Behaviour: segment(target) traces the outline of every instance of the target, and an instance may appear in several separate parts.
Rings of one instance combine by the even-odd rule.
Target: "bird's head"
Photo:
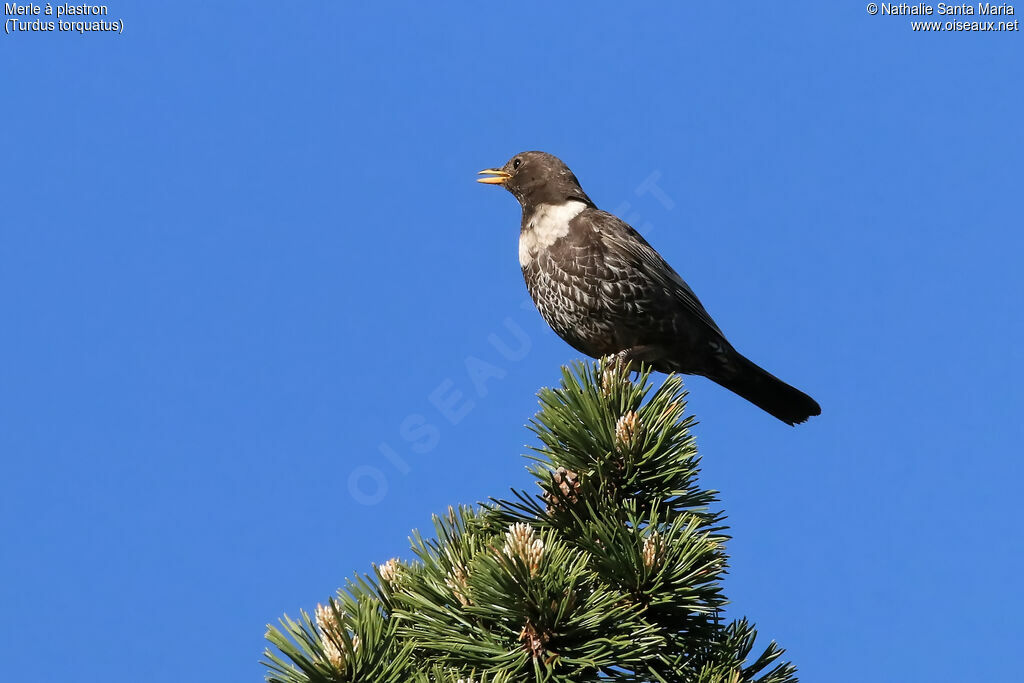
[[[582,201],[589,205],[594,205],[583,191],[576,177],[562,161],[553,155],[538,151],[527,151],[516,155],[500,168],[485,169],[478,174],[486,177],[477,179],[480,183],[501,185],[516,197],[524,209],[542,204],[563,204],[569,201]]]

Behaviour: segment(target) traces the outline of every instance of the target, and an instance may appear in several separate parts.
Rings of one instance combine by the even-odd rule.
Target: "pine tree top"
[[[796,681],[794,666],[777,660],[783,652],[772,642],[751,662],[756,632],[745,619],[723,623],[721,581],[726,569],[724,514],[713,510],[716,493],[698,486],[699,458],[690,429],[694,418],[684,415],[685,393],[680,376],[671,375],[655,390],[646,369],[633,381],[628,370],[612,359],[563,369],[560,387],[540,390],[540,409],[530,426],[540,439],[529,465],[541,492],[514,491],[510,500],[492,499],[475,507],[459,506],[433,518],[435,533],[429,540],[413,532],[414,562],[389,561],[353,578],[311,616],[303,610],[297,621],[285,616],[278,627],[268,626],[267,679],[273,683],[406,682],[484,683],[624,681],[723,683],[785,683]]]

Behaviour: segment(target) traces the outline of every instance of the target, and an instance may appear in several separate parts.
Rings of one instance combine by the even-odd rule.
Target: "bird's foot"
[[[622,372],[629,374],[633,372],[638,372],[638,369],[633,369],[634,359],[629,349],[625,349],[613,355],[614,361]]]
[[[607,355],[600,359],[600,366],[603,372],[609,372],[621,375],[625,377],[629,377],[634,373],[639,374],[639,370],[640,364],[632,357],[629,348],[616,353]]]

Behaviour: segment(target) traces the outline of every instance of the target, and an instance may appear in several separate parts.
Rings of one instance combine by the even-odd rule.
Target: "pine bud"
[[[621,446],[627,446],[631,444],[634,438],[638,433],[641,425],[636,411],[629,411],[620,417],[616,424],[615,435],[617,443]]]
[[[529,568],[531,576],[535,576],[539,569],[544,550],[544,541],[538,537],[530,524],[526,523],[517,523],[510,526],[506,536],[506,541],[503,548],[504,554],[510,558],[519,558]]]
[[[455,564],[448,573],[445,580],[446,585],[451,589],[454,595],[464,607],[471,604],[469,597],[468,576],[468,572],[461,564]]]
[[[377,567],[381,580],[393,587],[397,585],[403,571],[403,568],[398,558],[392,558]]]
[[[317,604],[315,613],[316,621],[322,644],[326,661],[337,670],[344,670],[346,662],[346,654],[344,649],[341,645],[340,627],[333,599],[326,605]],[[353,649],[358,649],[360,640],[358,636],[353,636],[352,641]]]
[[[552,474],[552,481],[561,493],[560,497],[552,491],[545,494],[544,498],[547,503],[548,512],[563,509],[565,503],[572,505],[578,502],[581,485],[577,474],[564,467],[558,467]]]
[[[605,356],[601,359],[599,364],[600,370],[599,385],[602,395],[606,398],[610,397],[615,386],[620,380],[619,376],[624,369],[622,360],[618,354]]]
[[[644,539],[642,549],[642,557],[645,567],[652,569],[661,564],[664,558],[665,552],[665,542],[658,532],[654,531]]]

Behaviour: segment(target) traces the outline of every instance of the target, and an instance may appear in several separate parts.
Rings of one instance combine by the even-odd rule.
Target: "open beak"
[[[477,182],[488,184],[504,184],[512,175],[500,169],[486,169],[479,172],[478,175],[485,175],[489,177],[478,178]]]

